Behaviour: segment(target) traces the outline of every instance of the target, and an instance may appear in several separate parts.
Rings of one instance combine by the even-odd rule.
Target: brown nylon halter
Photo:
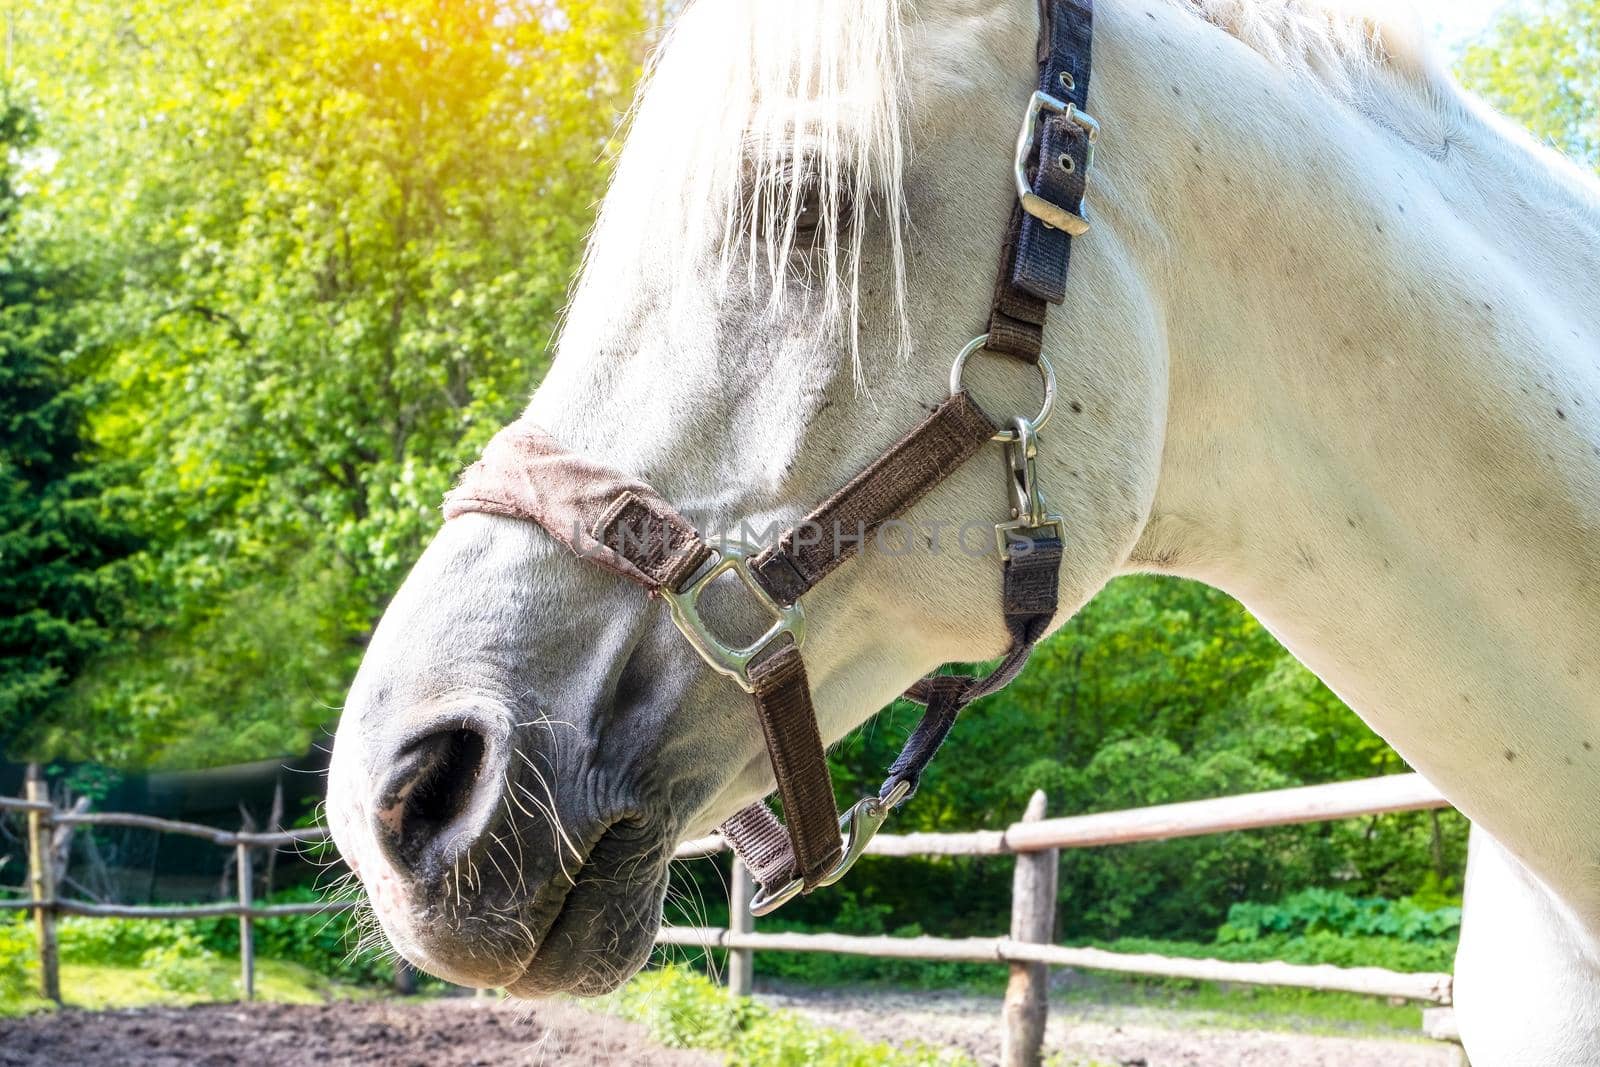
[[[566,450],[537,427],[519,420],[498,434],[444,502],[446,520],[474,511],[535,522],[585,560],[626,578],[665,600],[682,632],[712,667],[733,678],[753,695],[787,823],[781,823],[763,802],[748,806],[719,828],[762,887],[751,909],[762,915],[793,897],[842,878],[889,813],[910,795],[963,707],[1006,686],[1018,674],[1055,616],[1064,523],[1047,512],[1033,477],[1034,438],[1047,420],[1055,381],[1041,350],[1047,307],[1064,299],[1072,237],[1088,231],[1081,204],[1099,126],[1086,114],[1093,0],[1040,0],[1039,90],[1031,97],[1018,140],[1015,167],[1018,196],[1004,244],[988,330],[956,361],[950,398],[858,475],[767,548],[747,558],[733,545],[708,546],[690,522],[645,483]],[[1011,645],[999,666],[986,677],[941,674],[922,679],[905,696],[927,708],[877,795],[862,799],[839,818],[800,649],[805,634],[801,597],[850,558],[881,526],[902,514],[992,439],[1005,441],[1012,471],[1013,521],[997,527],[997,549],[1002,560],[1003,614]],[[965,358],[981,349],[1040,365],[1048,381],[1045,412],[1001,432],[959,385]],[[745,649],[726,646],[698,616],[698,597],[717,577],[732,571],[775,620],[766,634]]]

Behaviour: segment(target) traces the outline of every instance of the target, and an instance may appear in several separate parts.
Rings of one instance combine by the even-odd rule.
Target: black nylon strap
[[[1093,0],[1048,0],[1045,13],[1050,46],[1040,68],[1039,91],[1086,111],[1091,63]],[[1042,198],[1076,214],[1081,213],[1089,168],[1090,140],[1085,128],[1060,113],[1043,113],[1039,149],[1031,170],[1033,191]],[[1011,271],[1011,286],[1036,298],[1057,304],[1064,300],[1071,253],[1071,237],[1064,231],[1049,226],[1034,216],[1023,213],[1020,234]]]
[[[923,679],[905,693],[906,699],[925,704],[927,709],[892,766],[879,795],[884,798],[902,781],[909,784],[913,795],[925,770],[950,732],[961,709],[1007,687],[1025,667],[1037,642],[1046,634],[1058,608],[1059,571],[1063,548],[1059,538],[1039,538],[1027,542],[1027,551],[1016,551],[1005,566],[1003,590],[1003,613],[1012,644],[998,666],[988,676],[938,675]]]
[[[1042,350],[1047,305],[1064,300],[1071,253],[1071,238],[1063,231],[1053,229],[1018,206],[1014,208],[1005,238],[988,329],[988,350],[1037,363]],[[1092,61],[1093,0],[1040,0],[1039,91],[1081,109],[1086,108]],[[1091,155],[1087,131],[1061,114],[1043,113],[1039,144],[1028,165],[1031,188],[1038,196],[1080,215]],[[1070,172],[1062,163],[1070,159]]]

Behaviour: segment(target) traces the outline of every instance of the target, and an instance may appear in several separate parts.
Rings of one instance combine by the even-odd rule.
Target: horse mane
[[[693,33],[697,48],[675,50],[667,40],[647,75],[652,91],[640,94],[655,117],[635,115],[634,137],[651,137],[653,148],[639,155],[657,165],[674,156],[686,167],[687,184],[669,189],[682,222],[677,238],[693,249],[715,236],[717,284],[742,275],[752,296],[774,313],[790,300],[805,300],[819,326],[847,339],[861,386],[859,322],[864,241],[870,228],[852,221],[870,212],[880,218],[895,310],[890,343],[909,355],[911,331],[904,304],[906,210],[901,181],[905,154],[902,114],[902,0],[701,0],[688,6],[668,36]],[[674,256],[685,270],[674,282],[675,298],[703,291],[707,280],[700,255]],[[817,234],[800,249],[802,216],[816,206]],[[670,141],[655,140],[657,129],[671,129]]]
[[[1536,193],[1542,208],[1592,229],[1600,226],[1600,187],[1592,174],[1461,89],[1442,62],[1413,6],[1396,0],[1166,0],[1222,30],[1281,69],[1322,87],[1390,134],[1439,161],[1447,159],[1454,147],[1470,143],[1478,148],[1483,173],[1456,175],[1460,181],[1477,184],[1485,203],[1506,210],[1507,200]]]
[[[1426,92],[1446,90],[1451,86],[1419,16],[1410,4],[1398,0],[1168,0],[1174,6],[1189,11],[1225,32],[1284,71],[1310,78],[1343,96],[1359,91],[1376,77],[1399,82]]]

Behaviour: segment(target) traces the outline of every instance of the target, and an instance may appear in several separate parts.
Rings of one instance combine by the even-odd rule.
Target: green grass
[[[778,1010],[732,996],[697,972],[671,965],[644,973],[600,1004],[600,1008],[644,1024],[654,1040],[669,1047],[706,1049],[726,1053],[729,1064],[822,1065],[829,1067],[924,1067],[928,1065],[969,1065],[971,1061],[957,1052],[920,1044],[899,1048],[814,1024],[795,1011]],[[1305,990],[1227,986],[1210,983],[1133,979],[1120,976],[1080,974],[1070,988],[1052,995],[1052,1015],[1154,1025],[1178,1031],[1193,1029],[1270,1030],[1322,1035],[1420,1039],[1421,1007],[1414,1004],[1394,1005],[1380,998]],[[1085,1061],[1060,1057],[1054,1067],[1092,1067]]]
[[[161,984],[156,972],[147,967],[108,964],[64,963],[61,968],[61,988],[64,1002],[69,1006],[97,1010],[158,1005],[168,1006],[234,1000],[239,998],[238,960],[214,958],[192,961],[194,988],[178,991]],[[255,977],[257,1000],[305,1004],[374,997],[378,992],[369,989],[337,983],[301,965],[285,961],[257,959]],[[53,1009],[54,1005],[38,996],[26,995],[0,998],[0,1017]]]
[[[1147,1011],[1169,1013],[1173,1026],[1241,1030],[1270,1030],[1327,1035],[1399,1037],[1415,1037],[1420,1034],[1422,1005],[1412,1002],[1393,1004],[1386,999],[1355,994],[1273,987],[1253,987],[1206,982],[1148,979],[1082,974],[1070,988],[1052,995],[1053,1009],[1090,1014]]]
[[[814,1024],[794,1012],[771,1009],[748,999],[734,996],[701,975],[672,965],[642,973],[618,992],[597,1003],[599,1009],[642,1023],[654,1041],[667,1047],[705,1049],[724,1053],[730,1067],[745,1065],[771,1067],[976,1067],[968,1057],[953,1051],[916,1043],[899,1048]]]

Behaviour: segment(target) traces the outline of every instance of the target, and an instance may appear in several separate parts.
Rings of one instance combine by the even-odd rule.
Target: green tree
[[[605,175],[604,151],[639,70],[648,20],[640,1],[366,0],[331,5],[315,0],[134,0],[26,0],[18,24],[18,63],[41,83],[47,141],[61,156],[41,194],[59,218],[56,236],[96,268],[106,294],[87,319],[96,377],[113,391],[95,414],[95,437],[139,466],[137,521],[152,546],[136,561],[142,594],[133,647],[96,663],[71,707],[40,727],[44,746],[59,754],[127,764],[228,762],[301,749],[334,712],[381,606],[438,524],[437,504],[454,475],[492,430],[513,416],[537,377]]]
[[[42,261],[37,250],[19,234],[23,197],[17,174],[37,133],[32,113],[10,84],[0,84],[0,606],[0,751],[9,746],[21,727],[55,707],[88,658],[107,644],[122,602],[113,564],[136,547],[127,531],[113,516],[105,495],[114,482],[111,469],[97,462],[84,431],[88,396],[69,371],[76,349],[67,276]]]
[[[1529,6],[1509,6],[1480,41],[1465,50],[1458,70],[1464,83],[1543,140],[1589,166],[1600,169],[1600,39],[1600,0],[1546,0]]]
[[[969,709],[954,729],[948,756],[933,764],[915,801],[895,817],[898,830],[954,830],[1002,826],[1018,818],[1034,788],[1046,790],[1053,814],[1081,814],[1370,776],[1407,769],[1397,755],[1235,601],[1199,583],[1148,577],[1118,579],[1037,652],[1032,666],[1011,688]],[[1176,936],[1208,939],[1239,900],[1270,900],[1306,887],[1335,885],[1358,895],[1400,897],[1426,890],[1458,891],[1465,856],[1466,822],[1448,813],[1404,815],[1065,853],[1061,872],[1062,934],[1069,937]],[[846,905],[852,914],[880,914],[882,930],[913,922],[944,931],[982,935],[1004,927],[1010,864],[981,861],[925,866],[895,861],[870,861],[874,869],[849,885],[854,898],[842,906],[821,893],[792,905],[794,915],[832,922],[828,910]],[[874,788],[915,718],[914,708],[897,706],[832,753],[841,799]]]

